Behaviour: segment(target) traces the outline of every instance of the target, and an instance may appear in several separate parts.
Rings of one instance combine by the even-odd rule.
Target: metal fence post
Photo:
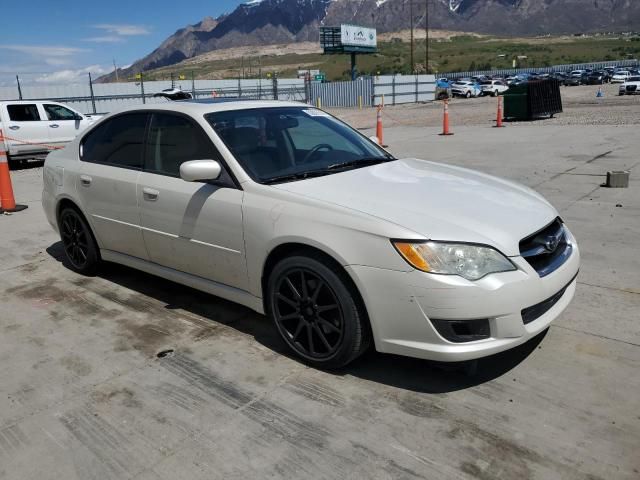
[[[415,103],[418,103],[419,98],[418,91],[418,84],[419,86],[418,80],[418,76],[416,73],[415,78]]]
[[[16,77],[17,84],[19,99],[22,100],[23,98],[22,93],[21,86],[20,82],[19,77],[17,74]]]
[[[92,105],[93,114],[97,113],[94,93],[91,74],[92,73],[88,72],[89,80],[90,93]]]
[[[376,107],[376,101],[375,82],[375,78],[373,75],[371,78],[370,76],[371,88],[371,102],[372,106]]]
[[[143,104],[146,104],[145,94],[144,89],[144,85],[143,74],[141,71],[140,76],[140,80],[141,92],[142,100]]]
[[[192,94],[192,98],[195,99],[196,99],[195,81],[195,77],[193,69],[191,72]]]
[[[242,88],[241,83],[241,79],[239,76],[238,81],[238,97],[239,99],[242,95]]]
[[[274,71],[273,80],[273,94],[274,100],[278,100],[278,86],[277,75]]]
[[[395,105],[396,99],[395,100],[396,92],[396,78],[395,73],[392,78],[392,105]]]

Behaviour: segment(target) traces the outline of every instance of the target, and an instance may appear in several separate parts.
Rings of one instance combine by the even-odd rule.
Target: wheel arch
[[[365,302],[361,293],[358,288],[356,283],[349,273],[344,267],[342,263],[335,258],[335,256],[317,247],[307,243],[297,242],[286,242],[278,245],[271,250],[267,256],[263,265],[261,276],[261,284],[263,307],[267,315],[269,311],[267,285],[269,277],[275,266],[282,260],[295,255],[306,256],[321,261],[331,267],[345,282],[345,284],[354,295],[356,301],[362,309],[365,315],[367,328],[371,329],[370,321]]]
[[[86,222],[93,240],[98,248],[98,253],[100,248],[100,244],[95,234],[93,226],[88,217],[82,209],[74,199],[65,196],[59,199],[55,207],[55,218],[59,229],[59,223],[61,212],[66,208],[71,208],[76,210]]]

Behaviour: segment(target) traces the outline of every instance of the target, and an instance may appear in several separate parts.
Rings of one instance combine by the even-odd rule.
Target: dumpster
[[[560,82],[555,79],[543,79],[541,80],[533,80],[516,85],[512,85],[504,94],[504,113],[505,119],[512,120],[531,120],[542,117],[553,117],[554,114],[562,112],[562,104],[560,92]]]

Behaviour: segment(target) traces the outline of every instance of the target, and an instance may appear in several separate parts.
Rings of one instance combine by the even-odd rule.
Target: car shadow
[[[446,393],[468,388],[488,382],[502,376],[517,366],[535,350],[546,335],[547,329],[524,344],[510,350],[474,361],[449,363],[430,361],[376,352],[373,348],[348,366],[338,370],[326,371],[337,376],[350,376],[406,390],[423,393]],[[182,310],[211,321],[213,325],[223,324],[253,338],[262,345],[276,353],[286,356],[299,363],[305,363],[292,354],[270,322],[263,316],[245,307],[209,294],[118,264],[103,263],[96,276],[162,303],[167,310]],[[62,243],[58,242],[45,249],[48,254],[70,270],[70,265],[64,254]]]

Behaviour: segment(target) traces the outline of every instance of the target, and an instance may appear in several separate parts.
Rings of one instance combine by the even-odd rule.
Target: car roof
[[[175,112],[179,112],[192,115],[202,115],[222,111],[263,108],[286,107],[301,107],[312,108],[310,105],[300,102],[268,100],[248,100],[225,98],[219,99],[195,100],[170,101],[159,103],[130,106],[113,110],[111,114],[138,111],[142,111],[163,110]]]

